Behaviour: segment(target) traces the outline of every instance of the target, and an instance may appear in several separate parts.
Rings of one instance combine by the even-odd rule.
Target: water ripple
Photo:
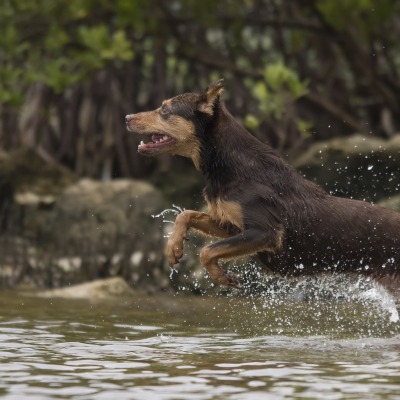
[[[119,399],[186,400],[209,399],[250,400],[263,398],[280,399],[397,399],[400,392],[400,337],[388,316],[383,314],[372,315],[356,304],[352,310],[349,303],[337,303],[335,320],[345,321],[350,310],[353,326],[346,330],[343,337],[332,335],[332,324],[317,330],[326,334],[306,335],[300,322],[296,325],[294,316],[299,313],[305,321],[311,308],[318,305],[308,303],[296,304],[286,303],[274,310],[279,316],[268,312],[263,299],[239,300],[227,298],[190,300],[190,310],[187,309],[187,299],[175,298],[172,310],[164,308],[166,303],[161,297],[158,306],[147,310],[138,310],[137,306],[125,306],[82,303],[73,309],[65,303],[32,302],[31,309],[10,307],[9,314],[5,310],[0,320],[0,396],[6,400],[67,399],[86,400]],[[279,335],[273,333],[286,314],[303,334],[293,334],[293,325],[282,326],[284,333]],[[382,326],[381,337],[367,336],[364,329],[366,315],[369,320],[369,328]],[[266,335],[261,322],[272,326]],[[138,304],[146,304],[146,299],[137,298]]]

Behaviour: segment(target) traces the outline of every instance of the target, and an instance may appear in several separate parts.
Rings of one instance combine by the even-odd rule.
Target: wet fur
[[[195,157],[171,148],[170,153],[191,157],[196,167],[201,170],[206,180],[204,197],[208,205],[208,212],[186,211],[178,217],[167,247],[167,254],[171,266],[178,262],[183,253],[183,243],[188,229],[192,228],[223,239],[202,249],[200,259],[214,280],[220,283],[237,287],[239,283],[234,275],[221,269],[218,264],[219,259],[255,254],[267,269],[284,276],[311,275],[326,271],[337,272],[354,272],[380,279],[384,282],[394,282],[400,271],[400,214],[365,202],[332,196],[328,194],[319,186],[305,179],[271,148],[254,137],[234,119],[220,99],[222,83],[218,82],[200,94],[184,94],[168,100],[167,106],[171,116],[185,120],[193,129],[179,132],[180,137],[188,135],[192,146],[199,146],[191,150]],[[141,133],[132,122],[130,129]],[[156,130],[153,126],[149,126],[145,129]],[[163,124],[164,132],[169,133]]]

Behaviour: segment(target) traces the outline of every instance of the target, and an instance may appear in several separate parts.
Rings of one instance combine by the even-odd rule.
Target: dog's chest
[[[217,199],[212,202],[207,201],[208,207],[208,215],[214,220],[221,224],[231,224],[240,229],[244,229],[243,215],[240,204],[232,201],[226,201],[221,199]]]

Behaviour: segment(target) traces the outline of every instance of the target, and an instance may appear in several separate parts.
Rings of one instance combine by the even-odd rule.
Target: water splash
[[[389,312],[390,318],[390,322],[395,323],[399,322],[399,316],[395,301],[394,299],[382,286],[375,282],[373,282],[374,286],[370,289],[364,292],[360,293],[361,298],[365,298],[366,301],[372,301],[378,303],[385,310]]]
[[[252,335],[262,332],[266,334],[293,335],[320,335],[339,338],[354,337],[373,337],[392,336],[398,334],[400,329],[399,317],[394,300],[388,292],[372,279],[355,275],[337,274],[330,274],[299,278],[288,278],[265,275],[260,267],[253,263],[244,266],[240,265],[241,277],[243,284],[241,295],[237,300],[238,292],[225,290],[224,294],[229,296],[234,301],[248,303],[248,307],[251,311],[251,315],[239,315],[239,321],[233,321],[236,325],[240,325],[240,329]],[[235,272],[239,271],[239,265],[238,269],[234,268]]]
[[[169,208],[162,211],[158,214],[152,214],[151,217],[154,218],[162,218],[162,222],[165,224],[174,224],[175,221],[167,219],[167,216],[171,215],[176,216],[185,211],[185,209],[181,207],[174,204],[172,204],[172,208]],[[164,238],[168,238],[171,232],[167,232],[164,236]]]
[[[369,278],[342,274],[331,274],[292,279],[268,275],[260,266],[253,262],[230,263],[229,268],[239,276],[242,283],[242,289],[238,291],[216,285],[208,278],[204,269],[200,267],[198,259],[199,249],[205,244],[203,239],[193,235],[185,245],[185,256],[177,269],[171,269],[170,277],[179,293],[190,292],[208,296],[212,295],[227,296],[249,304],[251,315],[251,322],[247,321],[247,316],[242,315],[238,317],[246,322],[246,329],[254,329],[258,332],[277,334],[324,335],[341,336],[349,333],[362,336],[385,335],[399,328],[399,315],[393,298],[384,288]],[[176,216],[186,210],[174,204],[170,207],[151,217],[161,218],[165,228],[165,238],[169,237],[171,227]],[[237,317],[237,310],[227,310],[227,313]],[[239,324],[236,320],[230,322],[230,326]]]
[[[172,204],[172,208],[169,208],[162,211],[158,214],[152,214],[151,217],[154,218],[159,218],[161,217],[163,221],[163,223],[174,223],[174,221],[170,221],[165,219],[165,217],[166,215],[171,213],[176,216],[184,211],[185,211],[185,209],[181,207],[174,204]]]

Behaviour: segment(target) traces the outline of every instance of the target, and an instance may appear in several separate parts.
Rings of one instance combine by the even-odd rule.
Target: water
[[[261,296],[249,297],[198,297],[182,295],[142,295],[98,301],[28,298],[16,293],[1,293],[0,298],[0,397],[6,399],[132,399],[173,400],[228,399],[232,400],[277,399],[400,399],[400,331],[398,322],[391,321],[391,311],[378,301],[309,300],[305,301],[275,300]]]

